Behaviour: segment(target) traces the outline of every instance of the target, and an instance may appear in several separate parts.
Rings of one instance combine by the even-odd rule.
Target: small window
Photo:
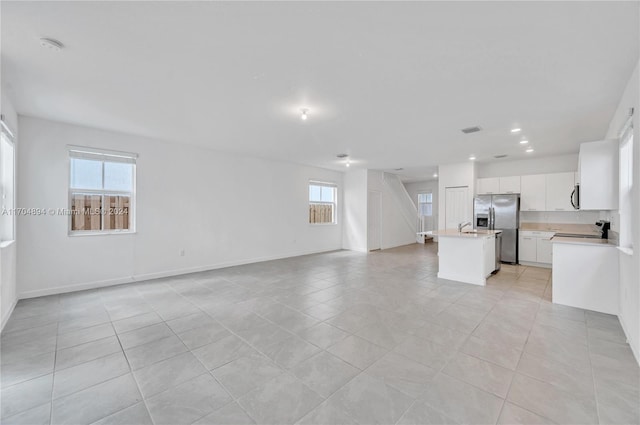
[[[432,216],[432,193],[419,193],[418,196],[418,212],[421,217],[425,217]]]
[[[619,243],[620,247],[633,249],[632,236],[632,206],[633,172],[633,144],[634,140],[633,133],[633,127],[630,120],[620,139],[619,158],[619,204],[620,226]]]
[[[15,150],[13,137],[4,123],[2,121],[2,130],[0,134],[0,198],[2,205],[2,210],[0,216],[0,243],[9,242],[15,240],[15,215],[14,211],[15,205]]]
[[[69,149],[70,163],[70,186],[69,191],[70,213],[70,233],[77,234],[112,233],[134,232],[134,218],[136,159],[136,154],[100,150],[88,148],[72,147]]]
[[[336,217],[336,210],[337,188],[335,184],[312,182],[309,185],[309,223],[314,224],[333,224],[337,222]]]

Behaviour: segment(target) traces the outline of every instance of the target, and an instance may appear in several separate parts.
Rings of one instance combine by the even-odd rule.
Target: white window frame
[[[8,246],[16,240],[16,221],[15,217],[16,199],[16,157],[16,143],[14,135],[2,117],[0,120],[0,131],[11,148],[12,158],[11,194],[12,198],[9,207],[6,212],[6,216],[10,220],[11,234],[9,238],[5,239],[3,234],[0,233],[0,247]],[[0,200],[2,204],[0,207],[4,210],[5,208],[4,177],[0,175]],[[1,149],[1,144],[0,147],[0,163],[3,161]]]
[[[130,196],[129,209],[129,229],[104,229],[104,220],[102,220],[101,230],[72,230],[72,220],[73,216],[69,213],[68,222],[68,236],[96,236],[103,235],[136,234],[136,203],[137,159],[138,155],[134,153],[101,149],[81,146],[68,145],[68,160],[67,169],[69,174],[68,179],[68,211],[72,211],[73,203],[72,193],[80,193],[90,195],[99,195],[103,196],[103,209],[104,207],[104,196]],[[104,185],[104,162],[113,162],[128,163],[132,164],[132,192],[115,190],[74,188],[72,186],[71,163],[71,158],[83,158],[99,160],[103,161],[102,168],[102,181]]]
[[[314,226],[321,226],[334,225],[338,224],[338,187],[336,183],[313,180],[309,180],[307,187],[307,193],[308,205],[314,204],[318,204],[333,205],[333,213],[332,222],[328,223],[309,223],[309,225]],[[329,187],[334,189],[334,198],[333,202],[320,202],[312,201],[309,197],[309,191],[311,186],[316,186]]]
[[[619,239],[619,244],[620,248],[631,253],[633,250],[633,237],[632,224],[634,219],[632,206],[633,176],[633,158],[635,146],[632,115],[625,124],[620,132],[619,143],[619,202],[618,211],[620,220]]]

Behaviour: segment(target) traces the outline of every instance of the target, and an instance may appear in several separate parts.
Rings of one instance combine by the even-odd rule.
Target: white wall
[[[343,231],[342,248],[362,252],[367,252],[367,183],[368,173],[366,169],[362,170],[352,170],[344,174],[343,183],[344,188],[343,215],[344,224]]]
[[[20,190],[19,207],[67,208],[68,170],[67,143],[139,153],[137,168],[137,234],[68,237],[68,222],[65,216],[31,216],[18,218],[18,297],[29,297],[193,271],[338,249],[342,248],[342,215],[338,208],[338,225],[309,225],[308,220],[308,183],[310,179],[333,182],[338,185],[339,203],[342,203],[342,173],[288,163],[222,153],[195,147],[20,116],[21,147],[18,156]],[[185,250],[185,257],[179,255],[181,249]]]
[[[567,172],[574,172],[578,170],[578,154],[572,154],[528,159],[522,160],[502,160],[485,163],[477,163],[478,178],[499,177],[540,174]]]
[[[406,183],[404,185],[407,191],[417,208],[417,197],[419,193],[431,192],[433,205],[432,206],[433,215],[434,231],[438,226],[438,180],[425,180],[427,181],[422,181]]]
[[[448,187],[454,187],[467,186],[469,190],[468,198],[470,215],[467,220],[471,222],[473,211],[473,201],[475,190],[475,184],[477,176],[476,164],[472,161],[461,163],[440,165],[438,171],[438,192],[441,200],[438,204],[438,229],[445,229],[446,194],[445,189]]]
[[[386,249],[394,247],[416,243],[415,222],[410,225],[407,221],[395,196],[384,182],[384,172],[376,170],[368,170],[368,190],[374,190],[382,192],[381,237],[381,248]]]
[[[0,247],[0,311],[1,325],[0,329],[4,328],[4,326],[15,306],[17,300],[16,279],[16,259],[17,241],[14,242],[4,247]],[[15,137],[15,147],[17,153],[18,151],[18,117],[11,101],[6,95],[7,91],[3,89],[1,99],[1,112],[7,125],[11,130]],[[17,188],[18,182],[15,183]]]
[[[632,220],[632,239],[634,248],[633,253],[620,252],[619,256],[620,278],[620,312],[619,317],[631,347],[639,364],[640,364],[640,225],[637,218],[640,217],[640,103],[639,95],[640,86],[639,61],[628,83],[609,127],[607,138],[613,139],[618,137],[621,128],[628,117],[629,108],[635,108],[633,121],[634,129],[634,144],[633,148],[634,156],[633,167],[632,216],[637,219]],[[618,220],[613,220],[613,230],[619,231]]]

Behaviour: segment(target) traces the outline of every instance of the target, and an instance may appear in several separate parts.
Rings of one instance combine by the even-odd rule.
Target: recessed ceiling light
[[[471,155],[469,158],[469,160],[475,160],[476,159],[475,155]]]
[[[308,118],[308,109],[304,108],[302,109],[301,110],[301,114],[300,118],[304,121],[306,121]]]
[[[347,166],[345,167],[350,167],[350,160],[347,160],[345,165]]]
[[[513,133],[517,133],[521,132],[521,128],[514,128],[510,130],[512,134]]]
[[[522,144],[526,144],[530,142],[529,141],[525,139],[526,140],[522,140],[518,143]]]
[[[534,152],[534,149],[530,147],[528,148],[527,148],[525,152],[527,153],[531,153]]]
[[[433,175],[434,178],[437,178],[438,176],[437,172],[436,174],[435,172]]]
[[[59,51],[63,49],[64,45],[59,41],[51,38],[40,38],[40,45],[45,48],[55,51]]]

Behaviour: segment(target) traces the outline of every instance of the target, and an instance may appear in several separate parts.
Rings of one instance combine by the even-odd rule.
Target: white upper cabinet
[[[499,182],[500,194],[521,193],[521,176],[512,176],[510,177],[500,177]]]
[[[546,175],[541,174],[539,175],[527,175],[521,176],[521,211],[546,211]]]
[[[492,194],[520,193],[520,176],[511,176],[513,177],[479,178],[477,181],[477,195]]]
[[[582,143],[580,147],[579,158],[580,209],[587,210],[613,210],[618,209],[618,191],[619,177],[618,172],[619,148],[617,140]]]
[[[481,195],[488,194],[497,194],[501,193],[500,190],[500,178],[478,178],[477,183],[478,187],[477,194]]]
[[[571,203],[571,194],[574,188],[574,172],[569,172],[565,173],[546,174],[546,211],[575,211]]]

